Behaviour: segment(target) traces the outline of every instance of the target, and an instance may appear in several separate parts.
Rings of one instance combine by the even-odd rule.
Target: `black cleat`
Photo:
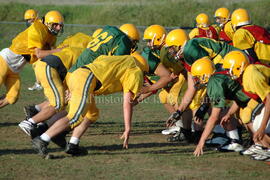
[[[180,131],[179,131],[175,134],[167,138],[167,141],[170,142],[177,142],[190,143],[191,141],[191,130],[187,130],[187,129],[180,128]]]
[[[37,114],[38,113],[40,112],[37,110],[36,111],[35,105],[28,105],[30,106],[25,106],[24,108],[24,112],[27,119],[31,118]]]
[[[68,143],[65,150],[66,153],[71,155],[74,156],[80,156],[87,155],[88,153],[88,151],[84,148],[78,146],[80,145],[71,144],[73,143]]]
[[[31,138],[33,139],[38,136],[42,135],[43,133],[47,131],[48,127],[46,123],[39,123],[35,126],[37,127],[32,128],[30,131]]]
[[[67,133],[68,135],[68,131],[65,131],[61,133],[51,139],[51,141],[60,147],[64,149],[67,145],[66,138],[65,140]]]
[[[40,138],[40,136],[37,136],[39,137],[35,137],[36,138],[32,139],[32,145],[35,151],[37,151],[39,155],[41,155],[45,157],[48,153],[47,151],[47,147],[49,143],[44,141]]]

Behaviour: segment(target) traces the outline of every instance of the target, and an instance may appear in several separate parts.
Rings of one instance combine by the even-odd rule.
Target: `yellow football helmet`
[[[44,19],[44,23],[48,28],[51,33],[55,35],[56,35],[61,31],[63,30],[64,19],[60,12],[53,10],[54,11],[50,11],[45,15]],[[58,26],[60,27],[57,27]]]
[[[166,35],[166,31],[164,27],[159,25],[152,25],[148,27],[147,27],[144,32],[144,40],[150,40],[152,45],[155,46],[162,46],[160,45],[164,44]]]
[[[135,41],[139,41],[140,39],[140,35],[139,31],[135,25],[131,24],[123,24],[119,29],[127,35],[131,40]]]
[[[236,9],[232,14],[231,19],[233,27],[236,28],[237,26],[241,26],[246,25],[251,23],[249,13],[248,14],[247,10],[240,8],[238,9]]]
[[[170,47],[171,46],[176,46],[178,47],[184,45],[184,44],[188,39],[189,41],[189,38],[185,31],[182,29],[175,29],[171,31],[170,31],[167,36],[165,40],[166,46]]]
[[[134,52],[130,55],[133,56],[136,60],[137,64],[143,72],[148,72],[149,70],[149,66],[147,60],[141,55],[139,55],[141,54],[137,51]]]
[[[204,13],[200,13],[202,14],[197,15],[196,20],[196,26],[199,28],[208,27],[210,24],[208,15]]]
[[[227,8],[223,7],[222,8],[218,8],[215,12],[215,13],[214,17],[216,18],[217,17],[228,19],[230,18],[230,12]]]
[[[215,12],[215,13],[214,17],[216,22],[220,24],[225,24],[230,18],[230,12],[227,8],[223,7],[222,8],[218,8]]]
[[[104,29],[101,28],[99,28],[95,30],[92,35],[93,38],[97,37],[102,31]]]
[[[35,19],[38,17],[38,14],[36,10],[33,9],[29,9],[25,11],[24,16],[24,20]]]
[[[195,78],[199,79],[199,83],[202,84],[206,84],[211,76],[215,71],[215,67],[213,62],[209,59],[205,57],[202,58],[197,60],[192,64],[191,69],[191,75]]]
[[[229,69],[229,72],[232,78],[235,79],[239,78],[245,69],[249,64],[249,62],[248,58],[243,52],[239,51],[232,51],[225,55],[223,62],[223,68],[225,69]]]

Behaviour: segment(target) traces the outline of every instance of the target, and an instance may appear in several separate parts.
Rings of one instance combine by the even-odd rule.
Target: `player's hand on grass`
[[[196,148],[194,152],[193,153],[195,157],[200,157],[198,156],[203,155],[203,149],[204,145],[205,144],[199,143]]]
[[[124,139],[123,146],[124,149],[128,149],[128,143],[130,131],[124,131],[124,132],[120,138],[120,139]]]

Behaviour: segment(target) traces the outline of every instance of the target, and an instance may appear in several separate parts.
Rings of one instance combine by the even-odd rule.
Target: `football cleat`
[[[174,134],[180,131],[180,127],[179,127],[175,125],[170,127],[169,128],[164,130],[161,132],[163,135],[167,135]]]
[[[217,149],[218,151],[223,152],[239,152],[243,150],[243,146],[241,145],[239,140],[233,139],[230,140],[226,143],[218,148]]]
[[[270,154],[263,155],[259,154],[255,154],[251,156],[251,159],[261,161],[265,161],[270,162]]]
[[[187,130],[182,128],[180,128],[180,131],[176,132],[177,133],[167,138],[167,141],[170,142],[182,142],[187,143],[191,142],[192,134],[191,135],[191,130]]]
[[[48,154],[47,147],[49,143],[45,141],[44,141],[39,137],[41,136],[39,136],[35,137],[32,141],[32,145],[35,151],[38,152],[39,155],[46,156]]]
[[[87,155],[88,153],[88,152],[85,148],[79,147],[78,143],[77,145],[72,143],[68,143],[65,150],[66,153],[71,155],[74,156],[78,156]]]
[[[31,134],[31,132],[36,126],[36,125],[27,120],[22,120],[24,121],[20,122],[18,126],[29,136],[33,136]]]
[[[263,154],[265,150],[265,149],[262,145],[258,144],[255,144],[251,146],[247,149],[239,152],[241,156],[242,155],[250,155],[259,154]]]
[[[40,112],[37,110],[36,111],[35,105],[28,105],[30,106],[25,106],[24,108],[24,112],[27,119],[31,118],[37,114],[38,113]]]
[[[38,90],[42,90],[43,89],[41,85],[39,83],[35,82],[35,84],[31,87],[30,87],[27,89],[31,91]]]

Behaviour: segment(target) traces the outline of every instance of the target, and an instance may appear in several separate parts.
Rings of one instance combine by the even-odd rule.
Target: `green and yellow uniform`
[[[0,81],[0,85],[5,84],[7,91],[6,97],[7,101],[11,104],[15,103],[18,97],[20,88],[20,79],[18,74],[22,69],[27,62],[32,63],[36,62],[38,59],[35,54],[35,48],[45,49],[49,49],[55,45],[56,37],[50,33],[47,27],[43,23],[38,20],[36,20],[31,26],[22,32],[17,35],[12,41],[11,47],[3,49],[0,53],[1,68]]]
[[[131,52],[132,46],[133,46],[131,41],[128,36],[116,27],[110,26],[105,26],[100,34],[97,36],[91,41],[78,59],[76,64],[70,69],[70,72],[72,72],[78,68],[83,66],[92,62],[98,57],[101,55],[129,55]]]
[[[245,107],[250,99],[242,90],[242,87],[239,82],[232,79],[229,75],[223,74],[215,74],[210,77],[210,78],[207,85],[207,94],[210,99],[212,106],[218,108],[223,108],[226,106],[227,102],[226,100],[232,100],[236,102],[240,107]]]
[[[149,66],[149,75],[154,75],[154,73],[156,69],[160,62],[160,50],[156,49],[152,49],[148,47],[144,47],[146,48],[143,48],[143,50],[141,54],[147,61]]]
[[[69,111],[67,116],[70,122],[71,129],[80,124],[84,116],[88,118],[91,121],[96,121],[98,117],[98,111],[93,100],[93,95],[110,94],[117,92],[125,92],[123,93],[131,92],[134,94],[134,98],[138,95],[141,88],[143,84],[143,73],[137,64],[136,60],[131,56],[125,55],[127,56],[100,56],[92,63],[86,65],[81,68],[79,68],[71,74],[67,81],[67,84],[72,95],[69,104]],[[99,83],[102,86],[98,86]]]
[[[63,82],[67,73],[68,69],[74,64],[75,64],[77,59],[83,50],[82,48],[67,47],[67,48],[62,49],[60,52],[54,53],[51,55],[47,56],[36,63],[35,72],[37,79],[41,84],[44,89],[44,93],[46,97],[50,103],[51,106],[55,107],[56,110],[61,110],[64,106],[64,100],[65,92],[66,88]]]
[[[68,37],[56,47],[59,47],[60,48],[65,46],[79,48],[86,48],[90,41],[94,38],[86,34],[79,32],[75,34]]]
[[[188,71],[190,71],[191,65],[197,60],[204,57],[208,57],[210,59],[215,63],[213,64],[222,64],[222,58],[229,52],[233,50],[240,50],[236,48],[223,42],[219,42],[212,39],[206,38],[195,38],[188,41],[187,42],[183,47],[183,54],[185,66]]]

